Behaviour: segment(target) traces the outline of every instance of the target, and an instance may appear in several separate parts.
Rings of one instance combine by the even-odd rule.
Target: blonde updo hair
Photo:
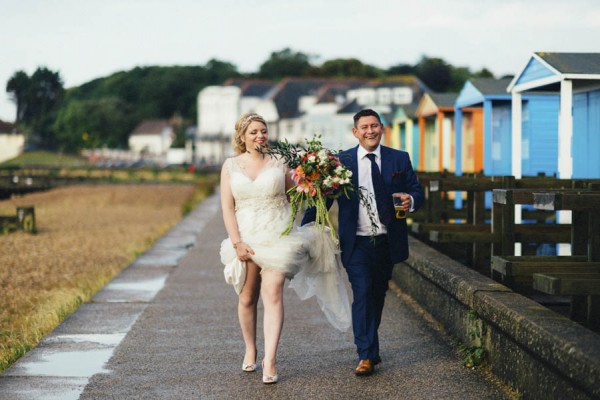
[[[263,117],[258,114],[253,112],[249,112],[242,115],[238,120],[235,125],[235,133],[232,141],[234,149],[237,154],[243,153],[247,151],[244,139],[244,134],[251,122],[256,121],[260,122],[267,126],[266,122]]]

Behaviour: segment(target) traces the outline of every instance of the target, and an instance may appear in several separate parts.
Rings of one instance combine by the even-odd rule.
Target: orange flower
[[[320,174],[318,170],[315,170],[314,172],[307,176],[307,179],[311,181],[316,181],[320,176]]]

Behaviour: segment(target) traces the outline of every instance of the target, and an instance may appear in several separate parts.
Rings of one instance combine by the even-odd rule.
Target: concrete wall
[[[471,324],[468,320],[469,311],[474,310],[487,327],[483,344],[488,353],[488,362],[493,373],[521,393],[524,399],[600,399],[600,336],[560,315],[484,276],[469,269],[417,240],[410,238],[410,256],[407,262],[396,265],[393,277],[395,283],[445,326],[446,331],[465,343],[470,343],[469,334]]]
[[[25,139],[24,135],[16,134],[0,134],[0,162],[6,161],[16,157],[22,153]]]

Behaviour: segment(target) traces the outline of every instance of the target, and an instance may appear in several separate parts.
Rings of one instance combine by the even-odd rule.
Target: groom
[[[354,373],[359,376],[371,375],[380,361],[378,332],[386,293],[394,264],[406,260],[408,256],[408,240],[406,220],[395,216],[392,194],[403,192],[402,205],[406,210],[414,211],[424,203],[423,190],[413,170],[408,153],[380,145],[384,129],[378,114],[370,109],[363,109],[354,116],[353,133],[360,145],[339,153],[340,161],[351,169],[354,191],[349,198],[343,195],[338,198],[338,222],[342,262],[347,272],[353,293],[352,315],[355,343],[360,361]],[[366,207],[356,194],[364,188],[372,206]],[[302,224],[314,221],[316,212],[313,208],[306,211]]]

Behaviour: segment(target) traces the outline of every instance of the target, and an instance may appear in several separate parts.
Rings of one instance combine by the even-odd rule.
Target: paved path
[[[286,318],[278,356],[280,382],[275,385],[262,385],[259,373],[245,373],[241,371],[243,344],[237,319],[235,291],[224,282],[218,251],[219,242],[226,236],[220,213],[218,196],[212,196],[169,232],[88,303],[83,305],[35,348],[0,377],[0,399],[258,399],[303,398],[352,399],[370,396],[385,399],[506,399],[503,389],[486,379],[481,372],[465,369],[448,339],[416,312],[409,302],[389,291],[380,332],[383,362],[373,376],[360,378],[353,375],[356,355],[351,333],[341,333],[329,326],[314,300],[301,302],[290,288],[285,291]]]

